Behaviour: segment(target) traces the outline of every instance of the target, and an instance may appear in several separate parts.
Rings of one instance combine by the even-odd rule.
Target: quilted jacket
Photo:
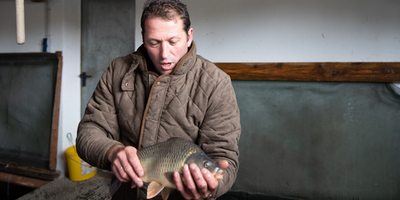
[[[78,127],[77,144],[77,150],[80,157],[92,165],[104,169],[111,169],[107,164],[107,152],[114,145],[120,144],[138,147],[140,137],[142,137],[141,148],[164,141],[172,137],[178,137],[190,140],[199,145],[209,157],[215,160],[227,160],[229,165],[224,177],[213,197],[217,197],[228,191],[234,183],[239,166],[238,159],[239,154],[238,143],[241,131],[239,111],[231,81],[229,76],[209,61],[196,54],[196,49],[194,41],[187,54],[183,56],[171,74],[160,75],[148,70],[151,62],[143,45],[135,52],[127,56],[114,59],[108,68],[104,73],[87,105],[85,113]]]

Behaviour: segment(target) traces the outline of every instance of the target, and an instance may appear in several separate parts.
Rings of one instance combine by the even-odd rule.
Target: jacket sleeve
[[[241,132],[240,115],[235,93],[229,76],[225,74],[225,76],[216,85],[209,99],[207,111],[203,122],[201,126],[200,133],[199,144],[207,155],[214,160],[227,160],[229,164],[228,168],[225,171],[224,179],[219,181],[219,186],[217,190],[213,195],[212,198],[218,197],[227,192],[232,186],[235,181],[239,166],[239,162],[238,160],[239,154],[238,143]]]
[[[102,76],[92,96],[87,105],[84,116],[78,126],[78,129],[76,142],[77,152],[80,157],[91,165],[104,169],[110,169],[107,163],[107,151],[113,146],[119,143],[119,128],[117,118],[115,103],[114,101],[112,84],[114,77],[115,59]]]

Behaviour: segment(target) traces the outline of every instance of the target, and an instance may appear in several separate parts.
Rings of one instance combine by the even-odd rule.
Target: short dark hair
[[[143,10],[141,18],[141,24],[142,32],[145,33],[145,20],[154,17],[160,17],[166,20],[172,20],[176,18],[176,17],[180,17],[183,22],[184,27],[183,28],[187,35],[191,24],[189,14],[187,10],[187,6],[179,1],[180,0],[148,0],[145,4]]]

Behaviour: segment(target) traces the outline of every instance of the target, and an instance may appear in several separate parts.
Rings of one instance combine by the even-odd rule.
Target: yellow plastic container
[[[75,181],[81,181],[86,180],[95,176],[97,172],[97,168],[96,167],[92,167],[79,157],[76,151],[76,146],[72,146],[67,149],[65,153],[66,155],[69,173],[69,176],[70,180]]]

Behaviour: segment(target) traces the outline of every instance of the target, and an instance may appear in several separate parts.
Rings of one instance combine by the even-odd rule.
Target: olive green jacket
[[[142,137],[142,147],[148,146],[165,141],[171,137],[178,137],[190,140],[198,144],[209,157],[217,161],[223,159],[229,161],[229,166],[224,177],[213,197],[219,196],[228,191],[234,183],[239,166],[238,159],[239,154],[238,143],[241,131],[239,111],[233,87],[229,76],[209,61],[196,54],[196,49],[194,41],[188,52],[179,62],[171,74],[159,75],[148,70],[147,64],[150,60],[143,45],[135,52],[124,57],[120,57],[113,60],[109,67],[104,73],[87,105],[85,113],[79,125],[76,143],[79,156],[90,164],[103,169],[111,169],[107,164],[107,154],[109,149],[116,144],[128,145],[138,147],[140,137]]]

